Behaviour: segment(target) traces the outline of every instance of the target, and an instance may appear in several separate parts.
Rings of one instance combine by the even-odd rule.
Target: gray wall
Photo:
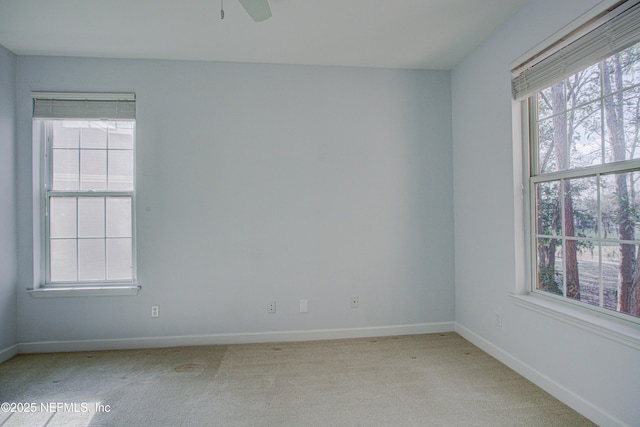
[[[640,351],[515,305],[508,295],[524,282],[523,219],[521,209],[520,187],[522,183],[520,147],[514,146],[509,64],[598,3],[594,0],[532,0],[522,11],[496,32],[452,71],[454,196],[455,216],[455,266],[456,320],[460,326],[501,353],[517,360],[538,378],[544,378],[557,390],[564,390],[562,395],[593,414],[601,414],[605,420],[617,419],[629,425],[637,425],[640,415],[637,398],[640,394]],[[503,328],[495,327],[494,315],[497,311],[503,314]]]
[[[17,301],[16,297],[17,267],[16,200],[16,170],[15,166],[16,128],[15,112],[16,100],[16,56],[0,45],[0,215],[0,354],[17,343]]]
[[[18,98],[20,249],[19,342],[29,342],[344,329],[451,322],[454,318],[450,72],[193,62],[29,57],[18,57]],[[63,91],[134,91],[137,96],[137,178],[138,275],[143,288],[137,297],[116,297],[35,299],[22,290],[34,284],[33,263],[30,90]],[[299,314],[298,299],[309,299],[309,313]],[[348,306],[351,294],[361,297],[358,310]],[[277,314],[267,314],[267,301],[277,300]],[[152,320],[149,307],[160,304],[160,317]]]

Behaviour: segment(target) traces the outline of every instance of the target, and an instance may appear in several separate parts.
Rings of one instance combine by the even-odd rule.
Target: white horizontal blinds
[[[512,88],[514,99],[521,100],[579,71],[635,44],[640,41],[640,0],[629,0],[607,13],[602,17],[587,24],[577,31],[587,32],[579,38],[545,57],[542,53],[536,56],[545,58],[536,62],[536,57],[528,61],[513,71]]]
[[[41,93],[35,92],[31,94],[34,100],[32,117],[46,119],[135,119],[136,110],[134,94],[119,94],[85,93],[80,94],[72,93]]]

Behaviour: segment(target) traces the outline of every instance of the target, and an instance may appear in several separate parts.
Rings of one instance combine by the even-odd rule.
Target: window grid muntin
[[[45,260],[44,264],[45,278],[45,284],[52,287],[85,284],[107,284],[134,283],[136,279],[135,199],[135,120],[122,119],[106,120],[43,119],[44,126],[44,162],[43,166],[44,188],[44,211],[45,217],[44,226],[45,230],[44,243]],[[90,122],[107,123],[107,140],[105,148],[81,148],[81,140],[78,141],[78,148],[55,148],[59,150],[76,150],[78,154],[78,190],[52,190],[53,182],[53,121]],[[104,220],[105,280],[79,280],[79,241],[95,238],[79,238],[78,199],[85,197],[103,197],[105,201],[104,206]],[[50,238],[50,200],[56,197],[76,197],[76,233],[75,237],[76,257],[76,281],[51,281],[51,250],[50,246],[52,240],[73,240],[60,238]],[[80,157],[83,150],[87,151],[94,150],[104,151],[106,155],[107,168],[105,174],[107,190],[81,190],[81,168]],[[107,237],[106,226],[107,217],[106,212],[107,208],[106,197],[122,197],[130,199],[130,237]],[[108,190],[109,182],[109,151],[131,151],[132,157],[132,189],[128,191],[117,190],[117,191]],[[127,279],[108,279],[108,259],[107,240],[124,240],[131,239],[131,277]],[[109,139],[109,123],[116,123],[116,128],[121,125],[125,128],[130,128],[125,124],[130,124],[132,132],[131,148],[110,148]],[[81,139],[82,131],[78,133]]]

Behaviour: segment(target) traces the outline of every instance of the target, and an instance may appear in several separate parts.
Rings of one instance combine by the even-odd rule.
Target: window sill
[[[27,291],[32,297],[37,298],[77,297],[113,296],[132,296],[137,295],[141,288],[139,285],[110,285],[108,286],[84,286],[62,287],[43,287],[35,289],[27,289]]]
[[[592,333],[638,350],[640,350],[640,327],[634,323],[602,314],[586,309],[582,309],[578,307],[573,307],[568,304],[563,304],[547,298],[533,294],[521,295],[512,294],[510,296],[514,303],[519,306],[553,318]]]

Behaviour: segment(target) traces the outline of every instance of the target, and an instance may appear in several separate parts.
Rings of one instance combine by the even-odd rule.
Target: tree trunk
[[[623,117],[622,68],[620,62],[620,54],[616,54],[611,60],[612,70],[607,69],[607,62],[603,67],[605,117],[614,162],[626,160],[626,152]],[[627,313],[631,311],[631,292],[634,286],[634,273],[636,260],[634,244],[624,244],[620,243],[620,255],[618,293],[618,311]],[[616,192],[618,200],[618,209],[617,216],[619,240],[634,240],[634,234],[635,221],[631,214],[631,207],[626,174],[617,174],[616,179]],[[606,96],[614,92],[618,93],[613,96]],[[614,77],[612,82],[612,73]]]
[[[559,170],[565,170],[569,168],[569,157],[568,152],[569,144],[567,132],[567,116],[566,112],[567,104],[564,89],[564,83],[560,82],[552,86],[552,107],[554,114],[559,113],[553,119],[554,145]],[[566,296],[575,299],[580,299],[580,291],[577,256],[577,242],[574,240],[565,239],[564,243],[566,290]],[[562,187],[564,195],[563,198],[564,214],[563,219],[565,236],[571,237],[575,236],[573,207],[570,182],[565,180]]]
[[[579,277],[577,255],[577,240],[565,240],[566,272],[566,297],[580,300],[580,292]],[[565,212],[564,216],[565,232],[565,236],[575,236],[573,216],[573,206],[571,194],[571,190],[569,181],[564,181],[564,206]]]

